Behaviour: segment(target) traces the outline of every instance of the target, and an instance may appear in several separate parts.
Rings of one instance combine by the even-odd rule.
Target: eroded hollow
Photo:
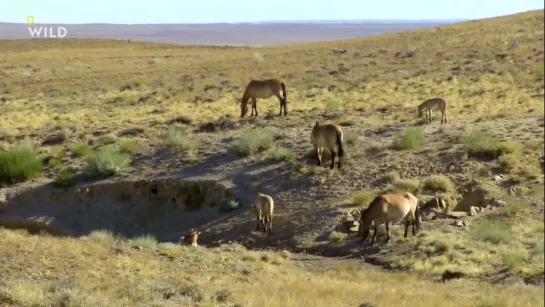
[[[129,181],[106,183],[99,183],[81,187],[73,187],[66,190],[60,189],[43,188],[27,191],[7,200],[7,210],[0,215],[0,221],[16,221],[31,220],[44,223],[61,232],[79,236],[87,234],[96,229],[109,229],[115,233],[130,237],[147,233],[154,234],[159,240],[176,240],[181,233],[191,228],[196,228],[219,217],[219,211],[217,207],[221,202],[233,197],[233,190],[213,180],[183,180],[175,178],[164,178],[166,179]]]

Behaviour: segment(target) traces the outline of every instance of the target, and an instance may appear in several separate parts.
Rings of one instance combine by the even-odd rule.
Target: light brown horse
[[[421,219],[420,208],[418,204],[418,200],[412,193],[406,192],[391,194],[383,194],[375,198],[366,209],[362,210],[359,224],[358,233],[361,237],[362,244],[366,240],[370,232],[371,223],[374,223],[374,231],[371,243],[373,246],[377,233],[378,228],[384,221],[387,233],[387,242],[390,242],[390,237],[389,222],[398,221],[404,218],[405,228],[404,237],[407,237],[409,224],[412,222],[412,231],[413,235],[420,231],[421,223]]]
[[[334,124],[330,124],[320,125],[317,120],[311,132],[311,142],[317,154],[318,166],[322,166],[322,156],[324,148],[327,148],[331,155],[331,162],[330,169],[334,169],[335,156],[338,155],[338,169],[342,168],[341,167],[341,160],[344,155],[343,136],[342,130],[339,125]]]
[[[201,232],[196,230],[192,230],[189,235],[187,235],[181,238],[183,240],[183,244],[187,246],[191,245],[192,246],[198,246],[197,239],[198,241],[198,237],[201,233]]]
[[[252,206],[256,216],[257,221],[257,225],[256,230],[258,231],[263,230],[264,233],[272,234],[272,222],[274,207],[274,202],[271,196],[260,193],[259,192]]]
[[[432,110],[434,109],[438,109],[442,112],[441,124],[446,123],[447,123],[446,108],[446,101],[445,99],[440,97],[435,97],[437,98],[431,98],[424,101],[418,106],[418,117],[421,118],[423,114],[424,111],[426,111],[426,117],[431,124],[432,118]]]
[[[254,116],[254,109],[255,111],[255,116],[258,117],[257,104],[257,99],[268,99],[274,95],[280,100],[280,111],[278,115],[280,117],[282,113],[282,108],[284,111],[284,116],[287,116],[287,93],[285,84],[277,79],[268,79],[264,80],[251,80],[246,87],[242,98],[237,100],[241,103],[241,119],[247,114],[247,108],[248,100],[252,99],[252,111],[250,116]]]

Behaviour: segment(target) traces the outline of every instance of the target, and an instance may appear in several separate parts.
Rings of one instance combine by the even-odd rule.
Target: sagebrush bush
[[[415,194],[419,190],[420,186],[420,181],[416,179],[397,179],[393,184],[394,187],[396,191],[401,192],[409,192]]]
[[[287,148],[281,147],[277,147],[267,155],[267,160],[274,162],[282,162],[293,161],[296,157],[295,153],[289,149]]]
[[[145,234],[129,240],[129,244],[132,246],[137,247],[154,247],[157,245],[157,241],[155,237],[151,234]]]
[[[421,128],[414,128],[410,127],[412,128],[407,128],[401,133],[396,136],[393,141],[392,147],[399,150],[404,149],[416,149],[420,147],[423,142],[424,138]]]
[[[361,192],[354,195],[352,201],[353,205],[358,206],[367,206],[375,197],[379,195],[379,191],[375,190],[372,191],[362,192]]]
[[[484,158],[489,158],[494,159],[504,154],[519,154],[521,149],[519,144],[514,143],[510,143],[502,142],[497,138],[488,134],[488,133],[482,131],[478,131],[464,137],[462,140],[463,141],[465,150],[469,156]]]
[[[453,190],[454,190],[454,185],[450,179],[449,177],[442,175],[434,175],[429,177],[425,180],[423,184],[423,188],[430,191],[439,192],[449,192]]]
[[[74,157],[81,157],[86,156],[92,152],[92,151],[89,145],[87,144],[81,144],[76,146],[72,149],[72,153]]]
[[[130,161],[130,157],[125,154],[121,154],[118,149],[110,147],[103,147],[93,152],[88,156],[87,161],[86,173],[92,177],[108,177],[114,175],[129,165]]]
[[[57,187],[62,188],[67,188],[71,187],[75,185],[74,171],[70,168],[66,168],[61,170],[56,174],[54,181],[54,183]]]
[[[119,151],[122,153],[132,154],[136,152],[138,149],[138,143],[135,141],[137,140],[123,138],[119,140],[118,145]]]
[[[195,141],[187,136],[183,127],[172,124],[168,128],[165,138],[165,142],[167,147],[179,149],[184,150],[190,150],[195,149],[196,145]]]
[[[473,236],[477,239],[482,241],[489,242],[496,244],[501,244],[499,243],[507,244],[511,242],[515,239],[515,234],[512,229],[510,225],[505,221],[501,220],[483,220],[474,227],[472,231]]]
[[[220,203],[219,210],[222,213],[228,213],[236,210],[240,208],[240,204],[238,201],[234,200],[227,200]]]
[[[37,157],[33,147],[27,144],[23,144],[14,149],[5,151],[0,151],[0,183],[6,183],[11,184],[28,180],[33,178],[41,174],[43,170],[43,166],[41,161]]]
[[[252,155],[262,151],[270,148],[274,143],[275,135],[270,131],[264,128],[257,128],[245,134],[238,139],[233,142],[231,147],[232,151],[239,156],[243,157]]]

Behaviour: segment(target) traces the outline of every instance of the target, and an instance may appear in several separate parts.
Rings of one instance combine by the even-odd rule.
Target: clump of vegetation
[[[74,170],[71,168],[65,168],[58,172],[54,180],[54,183],[57,187],[62,188],[67,188],[71,187],[75,185]]]
[[[138,148],[138,143],[135,141],[137,140],[122,138],[124,139],[119,140],[118,144],[119,150],[121,153],[132,154],[136,152]]]
[[[193,149],[197,146],[194,140],[187,137],[184,127],[171,124],[168,128],[166,133],[165,140],[166,145],[170,148],[174,148],[188,151]]]
[[[483,220],[473,228],[472,235],[477,239],[486,242],[490,242],[494,244],[501,244],[499,243],[507,244],[511,242],[515,239],[515,234],[512,229],[510,225],[506,221],[502,220]]]
[[[329,239],[330,241],[334,241],[336,242],[344,240],[348,236],[347,234],[342,232],[332,231],[330,235],[329,234]]]
[[[107,229],[100,229],[98,230],[93,230],[88,236],[89,239],[101,242],[108,241],[110,241],[114,239],[114,235],[112,231]]]
[[[514,253],[507,253],[502,255],[502,261],[503,265],[512,270],[517,268],[521,266],[525,260],[524,256]]]
[[[398,179],[400,180],[396,180],[393,184],[396,191],[401,191],[405,192],[406,191],[414,194],[415,193],[419,190],[420,186],[420,181],[416,179]]]
[[[392,146],[395,149],[401,150],[404,149],[416,149],[420,147],[423,142],[424,137],[421,128],[416,128],[410,127],[412,128],[407,128],[401,133],[397,135],[394,139]]]
[[[483,131],[479,131],[473,133],[468,136],[464,137],[463,140],[465,150],[469,156],[494,159],[504,154],[519,154],[521,150],[520,145],[513,143],[508,143],[502,142],[497,138],[488,134]]]
[[[400,179],[398,173],[394,171],[390,171],[384,175],[382,179],[384,182],[393,184]]]
[[[374,198],[380,194],[379,190],[375,190],[371,191],[361,192],[354,195],[352,202],[355,206],[363,206],[361,205],[367,206]]]
[[[157,245],[157,241],[155,237],[153,235],[149,234],[145,234],[129,240],[129,244],[134,247],[146,247],[151,248],[156,246]]]
[[[275,135],[270,131],[264,128],[257,128],[247,133],[238,139],[233,142],[231,147],[232,151],[239,156],[243,157],[252,155],[262,151],[270,148],[274,143]]]
[[[279,162],[287,162],[295,160],[296,156],[294,152],[287,148],[281,147],[277,147],[267,155],[267,160],[278,163]]]
[[[357,135],[350,135],[346,137],[345,142],[346,144],[350,146],[354,145],[358,142],[359,138]]]
[[[517,155],[511,154],[504,154],[497,159],[498,166],[503,170],[509,173],[513,171],[519,167],[520,163],[520,161]]]
[[[125,154],[121,154],[118,149],[110,147],[103,147],[93,152],[88,156],[87,161],[86,173],[92,177],[107,177],[112,176],[119,172],[129,165],[130,161],[130,157]]]
[[[333,112],[338,109],[338,103],[336,101],[332,100],[328,100],[325,104],[325,109],[327,113],[329,113]]]
[[[227,200],[222,202],[221,201],[219,208],[220,213],[228,213],[236,210],[240,208],[240,203],[236,200]]]
[[[76,146],[72,149],[72,153],[74,157],[81,157],[86,156],[92,152],[92,151],[89,145],[87,144],[81,144]]]
[[[103,135],[101,136],[100,136],[98,141],[99,143],[99,145],[103,146],[110,145],[116,143],[116,139],[114,136],[110,135]]]
[[[454,186],[452,182],[449,177],[441,175],[434,175],[429,177],[425,180],[423,184],[423,188],[428,190],[431,191],[438,192],[436,191],[445,192],[449,192],[453,190]]]
[[[27,142],[14,149],[5,151],[0,151],[0,183],[6,183],[11,184],[28,180],[33,178],[41,174],[43,170],[43,166],[41,162],[37,157],[32,143]]]

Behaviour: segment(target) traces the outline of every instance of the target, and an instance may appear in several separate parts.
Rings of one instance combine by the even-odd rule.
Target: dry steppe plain
[[[0,304],[10,306],[543,306],[544,240],[543,162],[544,146],[544,14],[543,10],[414,31],[350,40],[260,48],[184,46],[112,40],[0,40],[0,193],[3,203],[0,219]],[[402,225],[392,226],[393,241],[386,245],[380,236],[374,248],[359,244],[355,234],[341,227],[356,209],[366,207],[376,193],[408,189],[425,201],[440,195],[453,213],[465,192],[477,186],[504,203],[498,208],[486,208],[474,216],[423,221],[423,232],[404,239]],[[137,200],[138,189],[124,185],[125,194],[110,203],[54,204],[54,197],[28,197],[16,207],[15,195],[76,195],[89,184],[106,184],[168,178],[175,181],[216,182],[229,190],[230,200],[208,209],[193,199],[190,210],[168,212],[166,205],[147,211],[154,224],[138,219],[138,227],[116,225],[117,208]],[[347,157],[341,170],[315,166],[309,132],[316,121],[339,123],[344,129]],[[278,78],[287,83],[288,117],[278,117],[279,103],[274,98],[258,101],[259,117],[241,119],[237,101],[249,79]],[[248,207],[258,191],[275,197],[274,234],[268,237],[254,231],[256,219]],[[432,124],[417,118],[416,106],[426,98],[443,96],[448,102],[448,124],[439,125],[440,112],[435,111]],[[202,231],[199,248],[176,246],[177,237],[193,228]],[[446,271],[463,274],[462,278],[442,282],[441,277]],[[161,228],[160,221],[176,214],[180,219]],[[210,187],[195,187],[202,200]],[[92,226],[114,223],[113,229]]]

